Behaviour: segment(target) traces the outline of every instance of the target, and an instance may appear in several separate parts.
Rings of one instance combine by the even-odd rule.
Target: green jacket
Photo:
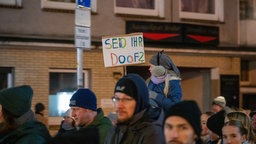
[[[103,144],[105,140],[107,134],[112,127],[113,127],[111,122],[108,118],[104,116],[104,113],[101,108],[98,108],[97,111],[97,115],[92,123],[85,128],[89,128],[96,127],[98,129],[100,140],[100,144]]]
[[[19,126],[18,128],[4,136],[1,136],[0,139],[0,144],[47,144],[51,139],[51,137],[48,130],[44,124],[40,122],[36,121],[29,121]]]

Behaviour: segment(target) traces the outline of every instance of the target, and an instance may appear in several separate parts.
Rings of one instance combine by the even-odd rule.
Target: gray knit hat
[[[159,52],[151,57],[150,61],[149,62],[154,65],[156,65],[154,66],[160,65],[167,69],[168,70],[173,70],[176,74],[176,75],[180,76],[180,72],[179,70],[168,55],[163,52],[165,51],[160,51],[162,52]]]
[[[213,105],[218,105],[224,108],[226,106],[226,102],[225,97],[221,96],[216,97],[213,101],[212,104]]]
[[[155,66],[155,67],[153,71],[153,75],[157,77],[163,76],[167,74],[167,71],[163,66],[159,65],[160,66]]]

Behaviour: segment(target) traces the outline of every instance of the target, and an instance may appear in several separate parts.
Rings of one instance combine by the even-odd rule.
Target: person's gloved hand
[[[153,91],[149,90],[149,102],[152,107],[155,108],[159,107],[158,103],[156,101],[157,93]]]
[[[149,90],[149,98],[156,99],[157,95],[157,93],[151,90]]]

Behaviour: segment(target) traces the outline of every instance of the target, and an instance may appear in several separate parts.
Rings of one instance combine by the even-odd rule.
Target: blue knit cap
[[[89,109],[95,111],[97,110],[97,102],[95,94],[89,89],[88,89],[80,88],[82,89],[78,89],[72,96],[70,100],[70,102],[69,106],[72,107],[72,106],[75,107],[81,107],[87,109]]]

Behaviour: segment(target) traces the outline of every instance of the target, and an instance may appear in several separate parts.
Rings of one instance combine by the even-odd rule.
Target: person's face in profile
[[[214,104],[212,106],[212,112],[216,113],[222,110],[223,108],[221,106]]]
[[[80,126],[82,127],[89,124],[91,122],[90,115],[91,110],[79,107],[71,107],[72,112],[72,116],[75,120],[75,124],[76,126]]]
[[[150,64],[149,70],[151,74],[152,76],[153,74],[153,70],[154,72],[155,65]]]
[[[256,130],[256,114],[254,114],[251,119],[251,123],[254,130]]]
[[[201,123],[202,129],[201,136],[205,136],[209,134],[208,131],[208,129],[206,125],[207,121],[209,117],[207,114],[202,114],[201,117]]]
[[[4,116],[2,110],[2,105],[0,103],[0,123],[3,123],[4,121]]]

